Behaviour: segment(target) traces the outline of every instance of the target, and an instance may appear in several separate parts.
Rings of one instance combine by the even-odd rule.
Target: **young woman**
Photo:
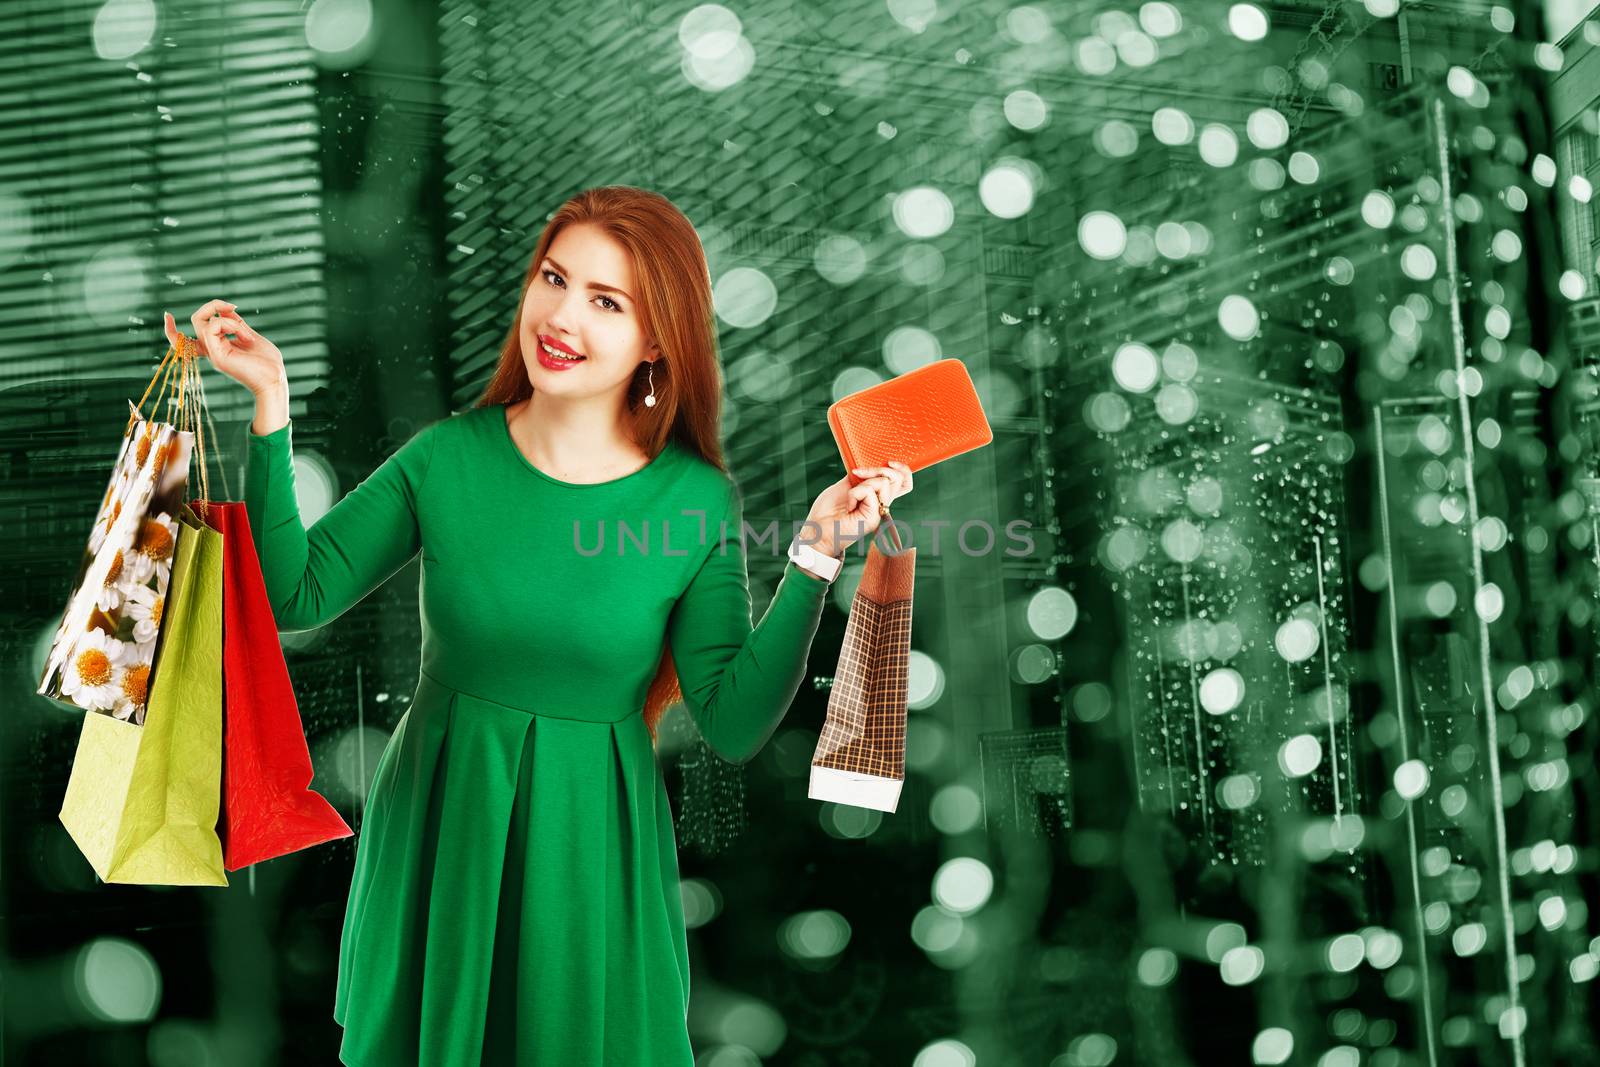
[[[477,405],[426,426],[306,531],[297,510],[282,354],[222,300],[208,301],[190,319],[209,360],[255,395],[244,497],[279,630],[308,630],[339,616],[421,551],[421,672],[415,695],[380,759],[367,801],[343,930],[334,1015],[344,1028],[341,1061],[354,1067],[500,1065],[690,1067],[688,956],[671,809],[653,744],[661,711],[680,699],[714,752],[736,763],[750,759],[776,730],[800,685],[829,584],[829,559],[788,562],[766,614],[752,627],[741,495],[726,470],[718,439],[721,387],[709,273],[696,230],[666,198],[620,185],[584,191],[565,203],[541,232],[497,368]],[[798,539],[832,560],[879,526],[881,509],[913,488],[910,469],[898,463],[839,480],[816,497]]]

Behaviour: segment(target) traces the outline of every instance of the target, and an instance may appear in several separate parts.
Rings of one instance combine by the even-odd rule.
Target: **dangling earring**
[[[654,360],[649,365],[648,375],[650,384],[650,394],[644,398],[644,402],[647,407],[653,408],[657,404],[653,383],[653,370]]]

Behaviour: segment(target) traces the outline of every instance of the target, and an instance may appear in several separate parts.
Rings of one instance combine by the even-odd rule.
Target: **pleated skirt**
[[[426,674],[379,760],[360,831],[340,950],[334,1018],[345,1028],[339,1058],[350,1067],[517,1065],[693,1067],[686,1021],[689,994],[688,956],[670,803],[642,716],[611,722],[537,712],[472,696]]]

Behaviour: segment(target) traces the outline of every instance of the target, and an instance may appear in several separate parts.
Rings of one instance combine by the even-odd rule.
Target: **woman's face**
[[[520,341],[531,384],[551,397],[586,398],[612,393],[623,394],[641,362],[656,358],[660,352],[645,335],[636,296],[636,278],[627,251],[609,235],[589,224],[570,224],[552,242],[543,261],[537,265],[523,304]],[[545,345],[584,356],[577,362],[557,362]]]

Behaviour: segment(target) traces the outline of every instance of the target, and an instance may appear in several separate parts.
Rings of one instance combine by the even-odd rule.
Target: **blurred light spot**
[[[1236,340],[1247,340],[1253,338],[1259,330],[1259,314],[1253,301],[1241,295],[1229,295],[1222,300],[1218,308],[1217,321],[1225,333]]]
[[[1107,1034],[1095,1032],[1077,1036],[1070,1043],[1065,1053],[1051,1061],[1051,1067],[1108,1067],[1115,1061],[1118,1050],[1117,1042]]]
[[[912,325],[902,325],[894,328],[885,336],[882,347],[883,361],[893,374],[898,375],[940,359],[942,355],[942,347],[936,335],[924,328]]]
[[[964,966],[975,958],[981,946],[974,928],[960,917],[936,905],[929,905],[919,910],[912,923],[912,939],[933,963],[948,970]]]
[[[1049,40],[1055,32],[1049,17],[1045,12],[1036,7],[1022,5],[1009,10],[1004,17],[1007,31],[1020,43],[1027,44],[1039,43]]]
[[[1289,739],[1280,746],[1278,753],[1278,761],[1280,768],[1286,776],[1293,778],[1302,777],[1313,772],[1321,761],[1323,747],[1315,736],[1308,734],[1301,734]]]
[[[1004,97],[1003,112],[1008,122],[1020,130],[1033,131],[1042,128],[1048,121],[1048,106],[1038,94],[1028,90],[1015,90]]]
[[[1264,39],[1270,29],[1270,25],[1267,14],[1259,7],[1250,3],[1235,3],[1228,9],[1228,31],[1242,41],[1252,42]]]
[[[934,718],[918,716],[907,723],[906,752],[906,763],[909,768],[924,772],[933,771],[949,749],[950,741],[947,729]]]
[[[1269,106],[1253,110],[1246,120],[1246,135],[1254,146],[1264,151],[1270,151],[1285,145],[1289,134],[1289,125],[1284,115]]]
[[[909,653],[907,676],[907,706],[911,711],[927,708],[938,701],[945,689],[945,676],[941,665],[926,653],[920,650],[913,650]]]
[[[1360,965],[1365,956],[1365,942],[1359,935],[1351,933],[1337,935],[1326,944],[1326,959],[1329,967],[1333,972],[1341,973],[1353,970]]]
[[[1021,217],[1029,211],[1035,200],[1036,181],[1033,169],[1022,160],[1008,159],[997,163],[985,172],[979,181],[979,197],[985,208],[996,217],[1008,219]]]
[[[1404,762],[1395,770],[1394,779],[1396,791],[1405,799],[1412,800],[1422,795],[1428,788],[1430,777],[1427,767],[1421,760],[1413,758]]]
[[[781,923],[778,930],[778,940],[784,951],[795,958],[815,960],[831,958],[843,952],[849,943],[852,931],[849,922],[837,911],[823,909],[798,913]]]
[[[924,1046],[915,1056],[911,1067],[977,1067],[977,1057],[967,1045],[955,1039],[943,1039]]]
[[[733,45],[720,54],[708,58],[686,49],[680,61],[680,73],[688,84],[704,92],[716,93],[736,85],[748,77],[754,66],[755,50],[749,39],[741,34],[734,39]],[[718,46],[715,40],[703,45],[708,49]]]
[[[1261,949],[1255,946],[1246,945],[1232,948],[1225,953],[1219,965],[1220,975],[1225,984],[1236,986],[1248,984],[1261,975],[1264,969],[1264,954]]]
[[[1128,343],[1121,346],[1112,357],[1111,367],[1113,378],[1122,388],[1135,393],[1145,393],[1154,386],[1159,377],[1159,362],[1155,354],[1149,347],[1138,343]]]
[[[1073,712],[1081,722],[1096,722],[1105,718],[1111,711],[1113,704],[1111,691],[1105,684],[1098,682],[1087,682],[1076,687],[1073,691],[1071,700]]]
[[[1119,394],[1110,392],[1099,392],[1092,395],[1085,405],[1085,417],[1091,428],[1102,433],[1118,433],[1127,426],[1131,418],[1131,409],[1126,399]]]
[[[1395,217],[1395,203],[1386,192],[1379,190],[1371,190],[1363,198],[1360,209],[1363,221],[1374,228],[1383,229],[1392,225]]]
[[[1026,622],[1031,631],[1041,640],[1058,640],[1066,636],[1074,627],[1078,618],[1078,607],[1070,592],[1055,586],[1048,586],[1036,590],[1029,599],[1026,609]]]
[[[318,58],[334,57],[350,52],[365,42],[373,30],[373,11],[369,0],[314,0],[305,15],[305,37],[310,48],[322,55]]]
[[[1386,969],[1393,966],[1400,960],[1403,950],[1403,941],[1395,932],[1379,928],[1370,928],[1364,932],[1367,961],[1376,969]]]
[[[1315,654],[1320,645],[1320,637],[1317,626],[1310,620],[1302,617],[1290,618],[1278,628],[1274,641],[1275,647],[1280,657],[1291,663],[1303,662]]]
[[[1231,810],[1242,810],[1250,806],[1259,796],[1259,782],[1253,774],[1244,773],[1230,775],[1222,779],[1218,784],[1216,790],[1219,802],[1225,808]]]
[[[752,328],[766,322],[775,309],[777,301],[776,287],[770,278],[760,270],[748,267],[737,267],[724,272],[714,287],[713,302],[717,315],[726,323],[737,328]]]
[[[1434,277],[1437,269],[1437,259],[1432,249],[1423,244],[1411,244],[1401,251],[1400,270],[1408,277],[1417,281],[1425,281]]]
[[[1259,1032],[1253,1042],[1251,1051],[1253,1063],[1261,1065],[1272,1065],[1286,1063],[1293,1052],[1294,1043],[1292,1033],[1286,1029],[1272,1026]]]
[[[147,1023],[154,1017],[162,992],[161,975],[154,959],[142,946],[122,938],[100,936],[84,945],[74,957],[73,986],[83,1005],[94,1019],[110,1023]]]
[[[942,834],[957,835],[974,829],[982,819],[981,797],[970,787],[962,784],[952,784],[940,788],[935,794],[930,804],[930,821]]]
[[[848,367],[838,373],[834,378],[831,389],[832,400],[836,401],[848,395],[880,383],[885,379],[880,373],[869,368],[859,367]]]
[[[1215,478],[1204,474],[1191,482],[1186,491],[1187,503],[1191,510],[1203,517],[1213,517],[1221,512],[1223,501],[1223,491],[1221,483]]]
[[[1448,581],[1441,580],[1433,583],[1428,587],[1424,595],[1424,603],[1428,612],[1436,618],[1443,618],[1451,614],[1456,607],[1457,597],[1455,589]]]
[[[867,252],[861,242],[853,237],[844,235],[831,235],[819,241],[813,253],[813,266],[819,276],[836,286],[846,286],[858,280],[865,274],[868,258]]]
[[[1155,399],[1155,407],[1158,417],[1170,425],[1182,425],[1193,419],[1198,410],[1198,398],[1192,389],[1182,383],[1168,383],[1159,390]]]
[[[891,16],[901,25],[917,34],[921,34],[938,15],[938,8],[935,0],[888,0],[887,6]],[[915,1067],[945,1067],[945,1063],[933,1064],[923,1064],[919,1062]]]
[[[1197,559],[1204,545],[1203,533],[1200,527],[1185,518],[1178,518],[1169,523],[1162,532],[1161,543],[1164,552],[1174,561],[1186,563]]]
[[[715,884],[701,877],[680,880],[680,890],[686,927],[692,929],[701,927],[712,921],[722,910],[722,897]]]
[[[1163,106],[1155,109],[1151,118],[1152,135],[1163,144],[1174,146],[1187,144],[1193,140],[1195,133],[1194,120],[1181,109],[1170,106]]]
[[[883,815],[881,811],[846,804],[824,803],[819,808],[818,817],[824,831],[837,839],[853,840],[867,838],[880,827]]]
[[[1142,953],[1137,963],[1136,970],[1140,982],[1147,986],[1158,987],[1170,983],[1176,976],[1178,968],[1178,960],[1173,952],[1164,948],[1150,948]]]
[[[1127,233],[1123,221],[1115,214],[1101,210],[1086,212],[1079,221],[1077,234],[1080,245],[1089,257],[1101,260],[1110,260],[1121,256],[1126,247]]]
[[[1208,123],[1200,129],[1198,137],[1198,152],[1201,159],[1210,166],[1220,169],[1232,166],[1238,158],[1239,146],[1238,137],[1231,128],[1220,123]]]
[[[918,186],[905,191],[894,197],[891,213],[896,224],[906,236],[917,239],[926,239],[940,236],[949,230],[954,221],[954,208],[947,195],[939,189],[929,186]]]
[[[736,46],[742,34],[742,24],[735,13],[720,4],[707,4],[696,5],[679,20],[678,37],[680,44],[688,52],[701,60],[717,60],[727,56]]]
[[[1452,946],[1458,955],[1465,957],[1472,956],[1481,950],[1487,942],[1487,931],[1482,923],[1470,922],[1459,927],[1452,933]]]
[[[978,859],[970,857],[959,857],[943,863],[934,874],[933,896],[936,901],[950,911],[959,915],[969,914],[978,910],[989,900],[994,885],[993,875],[988,866]]]
[[[737,398],[766,403],[775,403],[788,395],[793,385],[793,376],[788,365],[764,349],[756,349],[738,359],[729,369],[728,388]]]
[[[157,20],[157,11],[151,0],[107,0],[95,14],[92,30],[93,47],[96,55],[102,59],[116,61],[130,58],[147,48],[154,36]]]
[[[1212,670],[1206,674],[1200,685],[1199,698],[1203,709],[1213,715],[1221,715],[1233,711],[1241,702],[1245,693],[1245,683],[1239,672],[1229,666]]]
[[[900,276],[907,284],[920,287],[933,286],[943,279],[945,272],[945,262],[942,253],[933,245],[921,242],[912,242],[903,248],[900,255],[899,266]]]
[[[1207,933],[1205,941],[1205,951],[1208,959],[1215,963],[1219,963],[1229,950],[1246,945],[1248,940],[1246,930],[1240,924],[1229,922],[1222,922],[1214,925]]]

